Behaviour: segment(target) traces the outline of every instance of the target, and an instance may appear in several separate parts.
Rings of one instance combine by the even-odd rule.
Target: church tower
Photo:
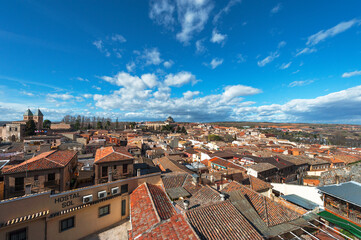
[[[26,122],[30,120],[33,120],[33,114],[29,108],[24,114],[23,116],[23,120]]]
[[[41,111],[40,110],[39,108],[36,113],[33,117],[33,121],[34,120],[36,124],[36,128],[39,130],[41,130],[43,127],[43,115]]]

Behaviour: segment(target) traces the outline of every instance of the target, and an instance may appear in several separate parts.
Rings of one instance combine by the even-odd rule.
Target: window
[[[121,215],[124,216],[126,215],[126,200],[122,200],[121,205]]]
[[[124,184],[126,185],[122,185],[121,188],[121,194],[129,192],[128,191],[128,184]]]
[[[55,173],[52,173],[48,174],[48,181],[54,181],[55,179]]]
[[[24,189],[24,178],[22,177],[17,177],[19,178],[15,178],[15,191],[23,191]]]
[[[102,217],[109,214],[110,212],[110,205],[105,205],[107,206],[100,207],[99,210],[99,217]]]
[[[115,171],[117,166],[115,164],[113,167]]]
[[[34,181],[37,181],[38,179],[38,175],[35,175],[34,177]]]
[[[71,217],[60,221],[60,232],[62,232],[69,229],[73,228],[75,224],[74,217]]]
[[[107,166],[102,166],[102,177],[106,177],[108,175],[108,171]]]
[[[9,233],[9,238],[7,239],[12,240],[26,240],[27,238],[27,229],[25,228],[21,229],[20,229]]]
[[[123,173],[127,173],[128,171],[128,164],[123,164]]]

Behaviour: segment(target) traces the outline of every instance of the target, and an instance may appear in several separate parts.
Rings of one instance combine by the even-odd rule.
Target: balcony
[[[50,180],[52,181],[48,181],[44,182],[44,188],[59,188],[60,186],[59,180]]]
[[[337,204],[326,204],[325,208],[331,212],[332,212],[346,219],[349,219],[350,221],[355,223],[361,225],[361,212],[354,210],[350,210],[350,211],[347,217],[347,206],[340,203],[341,204],[335,205]]]

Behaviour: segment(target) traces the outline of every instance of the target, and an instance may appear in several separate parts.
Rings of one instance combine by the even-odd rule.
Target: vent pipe
[[[223,193],[220,194],[221,201],[225,201],[226,195]]]
[[[188,210],[189,205],[189,201],[188,200],[184,200],[183,202],[184,206],[184,209],[187,210]]]
[[[137,176],[141,176],[141,169],[138,168],[137,171]]]
[[[112,182],[112,174],[111,167],[109,167],[108,176],[108,182]]]

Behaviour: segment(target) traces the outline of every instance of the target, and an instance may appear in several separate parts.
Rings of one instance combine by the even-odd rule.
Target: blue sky
[[[159,120],[171,115],[178,121],[265,121],[288,122],[361,123],[361,1],[323,1],[231,0],[217,1],[213,0],[99,1],[14,1],[2,1],[0,12],[0,89],[0,120],[18,120],[27,107],[34,109],[39,107],[50,120],[59,120],[66,114],[78,114],[104,116],[125,121]]]

